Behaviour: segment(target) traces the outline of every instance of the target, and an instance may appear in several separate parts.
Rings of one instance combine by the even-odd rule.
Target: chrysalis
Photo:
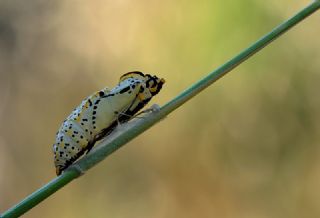
[[[59,175],[69,166],[78,159],[86,152],[90,151],[96,142],[111,133],[119,123],[127,122],[131,118],[150,101],[152,97],[159,93],[166,80],[136,71],[127,73],[121,76],[118,85],[112,89],[105,88],[84,99],[80,105],[68,116],[59,129],[56,136],[56,141],[53,146],[54,156],[54,161],[56,169],[56,174]]]

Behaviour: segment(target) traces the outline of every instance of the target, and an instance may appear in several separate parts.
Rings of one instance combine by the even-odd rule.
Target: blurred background
[[[319,151],[320,107],[319,90],[320,72],[320,13],[316,13],[173,113],[164,120],[116,152],[79,179],[74,181],[27,213],[24,217],[100,217],[129,218],[222,217],[258,218],[275,217],[320,217],[320,155]],[[233,1],[229,0],[171,1],[167,0],[115,1],[107,0],[79,1],[1,0],[0,8],[0,213],[5,210],[55,177],[52,149],[57,129],[72,109],[91,93],[106,86],[114,87],[123,73],[134,70],[152,73],[165,78],[167,82],[160,94],[153,99],[152,103],[164,104],[190,85],[210,72],[299,10],[311,2],[306,0],[295,1],[283,0],[256,1],[252,0]]]

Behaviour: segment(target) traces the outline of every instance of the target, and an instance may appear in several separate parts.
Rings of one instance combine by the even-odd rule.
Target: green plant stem
[[[20,216],[38,204],[45,199],[92,167],[129,141],[136,137],[173,111],[224,75],[229,72],[244,61],[270,43],[285,32],[320,8],[320,1],[316,0],[305,8],[300,11],[295,15],[277,27],[233,58],[199,81],[194,84],[172,100],[166,104],[158,111],[147,114],[144,119],[138,119],[123,126],[117,131],[109,137],[97,145],[97,148],[81,159],[68,169],[64,173],[33,193],[17,204],[2,214],[1,217],[6,218],[11,218]]]

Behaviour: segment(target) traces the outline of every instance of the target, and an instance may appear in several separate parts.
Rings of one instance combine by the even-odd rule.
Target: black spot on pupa
[[[78,134],[78,131],[73,131],[74,134]]]
[[[94,106],[93,109],[97,109],[97,106]]]
[[[83,136],[81,134],[80,138],[83,139]]]
[[[110,94],[109,94],[103,97],[111,97],[115,95],[112,93]]]
[[[104,96],[102,97],[105,98],[106,98],[114,96],[114,95],[118,93],[113,94],[115,93],[112,93]]]
[[[130,89],[130,87],[128,86],[126,87],[119,91],[121,92],[118,93],[123,94],[125,92],[129,91]]]
[[[93,121],[95,119],[97,118],[94,116],[92,116]]]
[[[92,106],[92,102],[89,98],[88,103],[89,101],[89,106]]]
[[[96,113],[96,111],[93,111],[93,115],[97,114]]]
[[[104,92],[102,91],[100,91],[99,94],[100,97],[104,96]]]
[[[75,137],[74,133],[72,136],[73,137]]]

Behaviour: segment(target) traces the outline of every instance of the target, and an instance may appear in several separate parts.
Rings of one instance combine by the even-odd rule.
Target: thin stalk
[[[2,218],[11,218],[20,216],[38,204],[45,199],[92,167],[129,141],[136,137],[152,126],[173,111],[207,87],[243,62],[251,56],[263,48],[298,23],[316,11],[320,8],[320,0],[316,0],[289,19],[281,24],[230,60],[199,81],[194,84],[162,107],[157,111],[148,114],[142,119],[137,119],[122,126],[107,138],[97,145],[96,149],[93,150],[87,155],[70,167],[64,173],[33,193],[1,215]]]

